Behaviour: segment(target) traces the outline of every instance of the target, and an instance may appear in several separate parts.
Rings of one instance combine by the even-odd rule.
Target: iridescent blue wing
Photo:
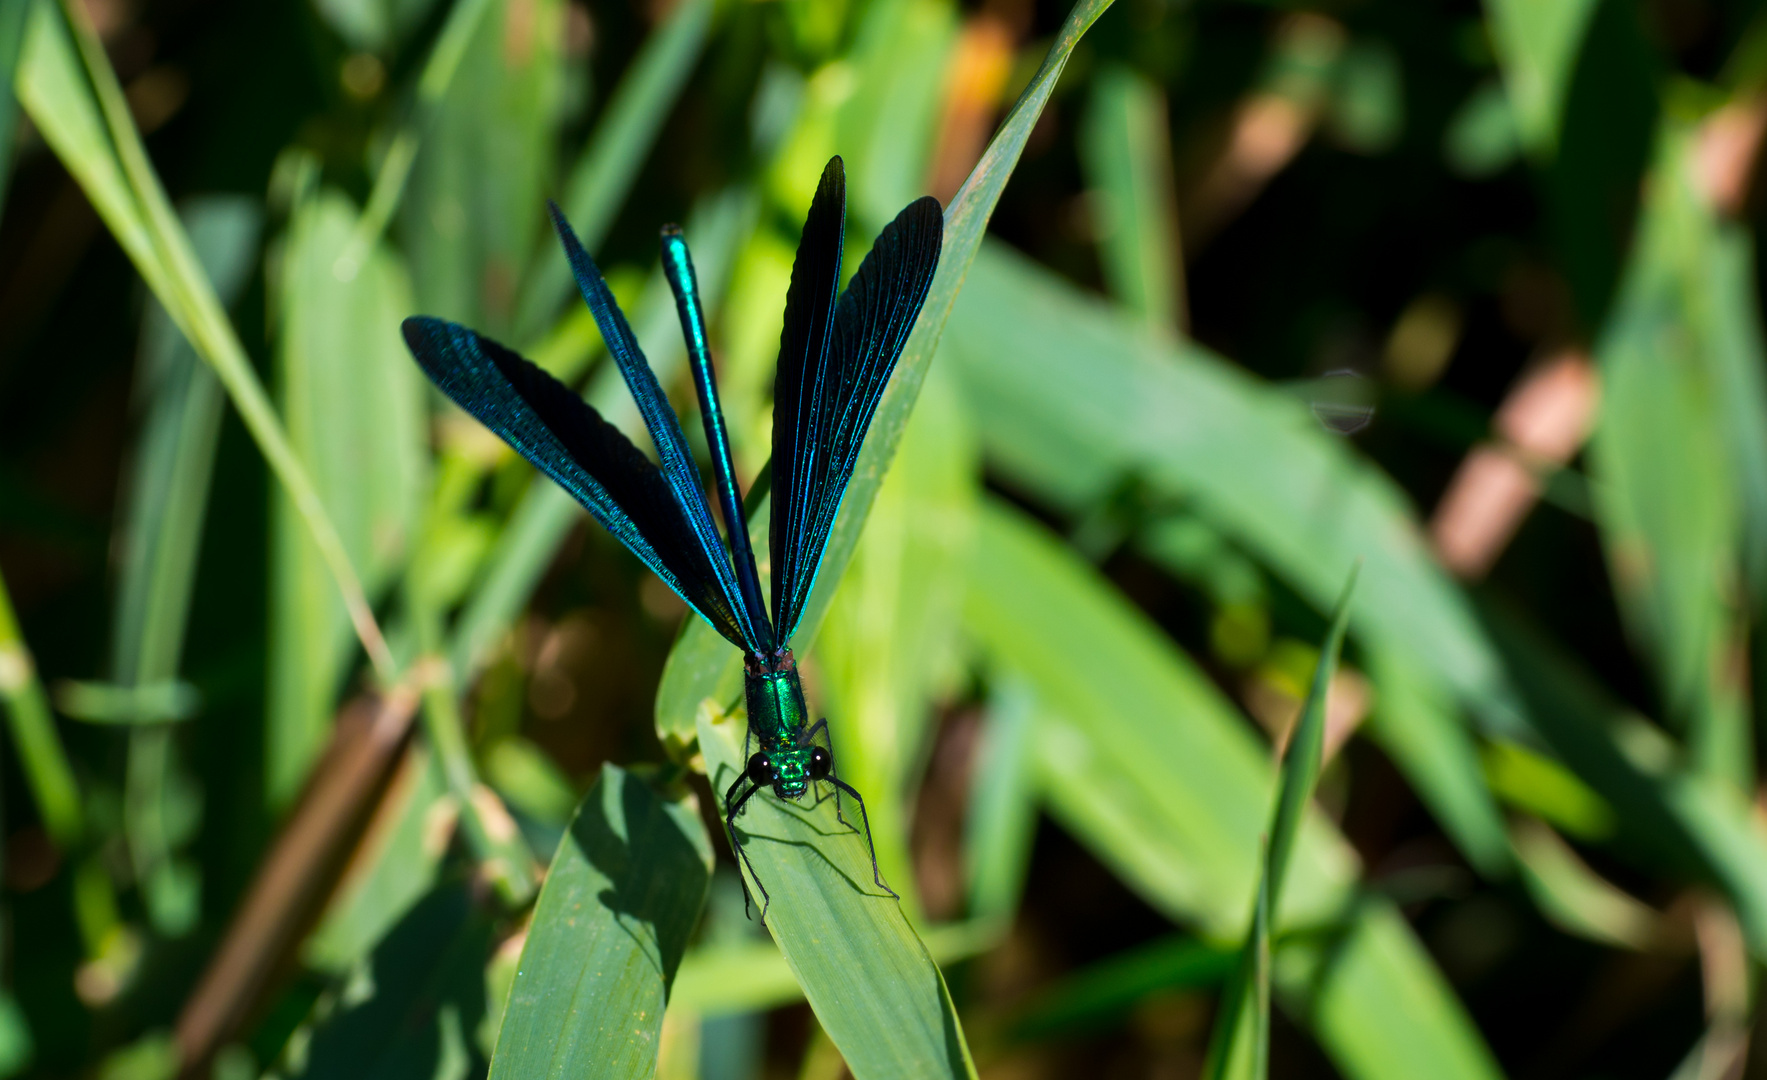
[[[751,629],[767,653],[772,648],[772,635],[743,511],[743,502],[717,388],[708,335],[699,297],[699,286],[685,238],[676,226],[665,226],[661,238],[663,271],[674,293],[699,400],[702,421],[711,458],[732,561],[744,605],[751,618]]]
[[[716,569],[723,551],[704,547],[664,474],[617,429],[574,393],[528,360],[469,329],[434,318],[416,317],[402,323],[408,348],[432,380],[448,396],[584,505],[588,512],[724,636],[742,647],[745,633]]]
[[[649,366],[631,330],[598,269],[555,204],[549,203],[550,212],[580,291],[640,411],[658,453],[662,473],[700,550],[708,556],[720,591],[742,630],[737,642],[750,652],[761,655],[767,635],[757,629],[765,620],[765,612],[758,613],[760,622],[748,611],[706,502],[702,481],[678,419]]]
[[[843,296],[834,301],[840,266],[844,209],[844,181],[839,157],[825,171],[809,215],[793,269],[775,386],[771,530],[773,619],[776,642],[787,644],[804,611],[832,525],[875,410],[930,288],[942,244],[942,209],[930,196],[910,204],[882,232]]]

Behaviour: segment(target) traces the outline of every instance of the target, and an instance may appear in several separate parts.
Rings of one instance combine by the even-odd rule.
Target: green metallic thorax
[[[745,693],[750,731],[777,769],[778,779],[772,789],[782,799],[797,799],[810,788],[809,768],[813,749],[804,736],[809,718],[795,661],[787,651],[779,660],[763,667],[752,659],[745,666]]]

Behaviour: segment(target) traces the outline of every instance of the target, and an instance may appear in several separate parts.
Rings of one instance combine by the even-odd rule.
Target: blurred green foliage
[[[1767,826],[1760,811],[1760,618],[1767,595],[1767,383],[1754,188],[1767,117],[1767,13],[1751,0],[1496,0],[1442,5],[1163,0],[279,0],[258,4],[13,0],[0,12],[0,557],[0,1077],[613,1077],[1238,1076],[1399,1078],[1767,1076],[1756,989],[1767,952]],[[865,793],[888,898],[834,807],[756,800],[738,826],[773,897],[766,928],[750,918],[719,815],[742,736],[737,656],[559,492],[427,388],[396,332],[414,312],[466,322],[534,357],[631,433],[639,420],[546,230],[548,197],[576,223],[683,414],[693,407],[672,299],[656,266],[656,228],[680,220],[694,249],[741,478],[752,485],[768,464],[772,365],[798,229],[823,161],[847,160],[849,272],[896,209],[929,190],[948,205],[944,262],[844,503],[797,651],[844,776]],[[1360,560],[1346,631],[1333,607]]]

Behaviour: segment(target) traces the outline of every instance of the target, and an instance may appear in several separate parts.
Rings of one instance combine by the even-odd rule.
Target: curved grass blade
[[[980,480],[979,454],[950,374],[933,372],[874,506],[871,521],[825,620],[812,656],[832,732],[833,747],[842,777],[866,795],[880,868],[919,927],[925,923],[910,859],[908,827],[913,815],[913,795],[936,719],[934,701],[956,691],[965,675],[957,646]],[[1014,842],[1004,837],[990,839],[991,854],[1013,861]],[[1009,916],[1015,904],[971,910]],[[994,776],[983,769],[977,779],[990,783]]]
[[[18,98],[175,323],[220,378],[243,421],[311,535],[376,673],[385,681],[394,675],[394,662],[346,548],[313,483],[295,453],[246,352],[198,262],[146,154],[116,76],[79,5],[65,5],[66,21],[54,6],[34,4],[16,83]]]
[[[1287,742],[1270,831],[1262,847],[1264,862],[1254,901],[1251,929],[1242,948],[1240,963],[1222,998],[1204,1072],[1206,1080],[1222,1080],[1247,1074],[1254,1080],[1267,1080],[1268,1070],[1270,988],[1271,914],[1279,902],[1303,812],[1311,800],[1322,764],[1327,693],[1341,653],[1358,568],[1353,569],[1341,595],[1306,698]]]
[[[497,1039],[489,1080],[562,1080],[584,1076],[648,1078],[654,1074],[665,1003],[709,887],[713,852],[692,798],[667,797],[639,777],[608,764],[569,825],[542,888]]]
[[[975,1072],[955,1009],[939,968],[906,919],[897,900],[875,884],[864,835],[837,820],[834,800],[790,805],[767,794],[750,800],[736,824],[747,859],[772,896],[766,923],[824,1030],[839,1048],[856,1080],[930,1080],[935,1077],[974,1077]],[[703,710],[699,711],[699,742],[713,788],[723,791],[744,767],[742,717]],[[761,895],[750,878],[751,894]]]
[[[1132,319],[1003,248],[991,247],[979,255],[964,301],[954,312],[946,345],[971,403],[989,463],[1049,504],[1074,515],[1084,514],[1130,477],[1163,499],[1180,499],[1322,608],[1330,607],[1344,567],[1360,556],[1368,559],[1353,629],[1364,649],[1426,685],[1447,691],[1492,727],[1514,729],[1521,725],[1501,664],[1457,588],[1431,558],[1403,497],[1390,480],[1324,431],[1306,407],[1191,344],[1153,339]],[[1394,754],[1400,765],[1419,764],[1413,782],[1434,792],[1433,772],[1452,772],[1452,786],[1429,801],[1453,836],[1484,865],[1501,867],[1507,847],[1502,821],[1447,710],[1415,709],[1392,717],[1405,752]]]
[[[1692,767],[1748,792],[1754,785],[1748,678],[1730,658],[1745,652],[1741,569],[1764,558],[1743,548],[1762,467],[1760,358],[1727,342],[1753,320],[1746,312],[1722,312],[1720,298],[1754,290],[1751,284],[1726,284],[1709,264],[1720,257],[1715,217],[1695,185],[1696,134],[1669,126],[1646,198],[1637,241],[1617,301],[1595,350],[1602,380],[1602,405],[1589,450],[1594,506],[1615,592],[1632,638],[1655,665],[1665,721],[1684,734]],[[1745,267],[1753,261],[1746,251],[1729,253],[1733,279],[1739,254]]]
[[[1041,799],[1057,820],[1157,910],[1215,940],[1237,940],[1245,930],[1245,898],[1258,881],[1258,837],[1269,821],[1272,787],[1266,752],[1212,683],[1079,558],[1017,512],[985,503],[976,544],[990,557],[974,561],[965,624],[987,658],[1023,676],[1037,697],[1035,740]],[[1287,880],[1271,923],[1278,931],[1308,928],[1318,933],[1283,940],[1274,970],[1278,989],[1346,1075],[1363,1080],[1488,1080],[1500,1074],[1475,1027],[1401,916],[1384,900],[1354,898],[1355,855],[1321,814],[1303,814]]]
[[[75,779],[31,655],[19,629],[4,579],[0,579],[0,699],[4,700],[11,733],[46,832],[58,844],[66,848],[78,841],[84,828],[84,809]]]
[[[111,676],[115,694],[140,704],[163,703],[154,720],[196,711],[196,690],[177,680],[225,402],[222,385],[155,302],[144,315],[135,396],[144,416],[125,490],[126,512],[118,530],[120,561],[112,634]],[[198,916],[200,881],[195,864],[176,856],[196,824],[196,795],[172,733],[162,724],[149,723],[130,734],[125,786],[125,829],[131,864],[155,929],[174,938],[191,928]],[[181,212],[193,246],[224,304],[235,304],[257,261],[263,215],[257,200],[241,196],[211,196],[187,201]]]

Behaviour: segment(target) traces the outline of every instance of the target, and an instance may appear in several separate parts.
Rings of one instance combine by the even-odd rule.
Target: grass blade
[[[490,1080],[533,1080],[584,1076],[648,1078],[654,1074],[665,1003],[708,889],[713,856],[692,797],[667,797],[636,776],[608,764],[573,818],[545,880],[497,1040]]]
[[[1282,755],[1281,773],[1270,830],[1263,844],[1263,865],[1254,900],[1252,920],[1237,971],[1221,1001],[1204,1075],[1210,1080],[1248,1075],[1254,1080],[1267,1080],[1268,1070],[1270,988],[1271,914],[1280,899],[1303,813],[1312,798],[1322,764],[1327,694],[1341,653],[1358,568],[1353,569],[1341,595],[1307,695]]]
[[[1555,149],[1576,63],[1587,32],[1599,6],[1599,0],[1488,0],[1485,6],[1493,44],[1501,57],[1505,85],[1520,133],[1530,151],[1547,157]]]
[[[283,244],[280,270],[278,364],[279,388],[291,446],[307,471],[371,597],[388,588],[416,540],[427,468],[423,383],[398,333],[400,320],[413,309],[409,282],[399,259],[385,247],[374,249],[347,283],[333,273],[338,255],[350,245],[359,217],[347,198],[328,190],[301,202],[295,209]],[[325,567],[289,501],[273,502],[270,697],[265,749],[267,796],[278,807],[294,796],[321,746],[353,653],[346,614],[324,585]]]
[[[126,774],[124,827],[132,866],[155,928],[176,937],[196,921],[199,881],[194,864],[173,857],[198,820],[198,797],[180,762],[172,731],[159,722],[195,711],[195,690],[177,680],[225,400],[221,384],[156,302],[145,315],[135,397],[147,407],[127,484],[118,547],[122,554],[112,635],[111,686],[91,689],[120,703],[165,704],[138,717],[153,725],[131,733]],[[254,199],[213,196],[188,203],[182,216],[194,250],[224,305],[236,301],[256,262],[262,213]]]
[[[1678,748],[1657,728],[1609,697],[1558,648],[1513,615],[1495,609],[1489,613],[1494,638],[1527,701],[1534,726],[1553,753],[1608,802],[1614,813],[1615,839],[1631,857],[1680,877],[1717,883],[1733,905],[1754,957],[1767,957],[1767,835],[1750,809],[1751,803],[1728,782],[1688,771],[1679,760]]]
[[[4,580],[0,578],[0,697],[5,701],[11,732],[24,772],[47,833],[60,847],[69,848],[81,838],[84,816],[80,794],[28,647],[23,639]]]
[[[990,217],[1036,123],[1076,45],[1113,0],[1081,0],[1071,8],[1039,68],[1002,123],[981,158],[946,210],[942,255],[928,297],[874,417],[823,555],[818,577],[794,640],[809,645],[853,554],[882,480],[892,461],[951,312],[979,251]]]
[[[857,1080],[892,1078],[974,1077],[974,1067],[941,972],[894,898],[874,883],[868,849],[861,832],[838,822],[832,798],[810,807],[788,804],[765,794],[749,800],[735,828],[759,882],[744,869],[752,896],[760,898],[763,885],[771,897],[765,921],[824,1030],[838,1047]],[[743,767],[741,713],[732,716],[702,708],[699,717],[700,746],[714,790],[724,791]]]
[[[1182,257],[1173,178],[1169,126],[1163,89],[1129,68],[1115,64],[1095,75],[1091,100],[1080,131],[1081,154],[1100,234],[1101,267],[1112,294],[1155,334],[1182,332],[1186,322]]]
[[[1245,898],[1259,880],[1259,835],[1268,826],[1274,788],[1265,750],[1211,682],[1074,554],[1017,512],[986,503],[976,544],[991,557],[975,560],[965,625],[988,661],[1022,674],[1037,695],[1035,750],[1040,796],[1054,818],[1157,910],[1213,940],[1237,940],[1245,932]],[[1487,1080],[1498,1075],[1489,1051],[1426,952],[1390,904],[1354,899],[1355,858],[1342,838],[1318,813],[1306,813],[1270,924],[1279,932],[1309,927],[1322,933],[1283,941],[1275,971],[1278,989],[1346,1075],[1366,1080],[1405,1080],[1418,1076]],[[1402,1038],[1385,1032],[1402,1023]]]
[[[1749,504],[1762,500],[1760,472],[1767,467],[1759,351],[1733,339],[1750,333],[1752,294],[1746,250],[1722,252],[1712,212],[1695,189],[1695,133],[1670,129],[1650,184],[1640,233],[1619,298],[1596,348],[1604,399],[1590,446],[1592,491],[1614,586],[1634,640],[1655,665],[1665,720],[1684,734],[1695,769],[1750,791],[1753,777],[1747,681],[1730,658],[1743,652],[1738,581]],[[1727,258],[1732,282],[1726,288],[1710,264]],[[1721,307],[1745,289],[1750,294],[1740,310]]]
[[[990,463],[1023,489],[1073,516],[1084,516],[1130,478],[1161,498],[1180,500],[1322,608],[1330,607],[1344,566],[1365,555],[1364,595],[1353,628],[1365,650],[1428,688],[1439,687],[1494,727],[1520,725],[1501,665],[1456,586],[1428,555],[1403,495],[1390,480],[1325,430],[1303,404],[1254,380],[1193,344],[1157,340],[1126,316],[1001,247],[983,250],[947,338]],[[1420,790],[1439,772],[1452,772],[1451,790],[1426,796],[1460,843],[1485,865],[1500,866],[1506,844],[1497,812],[1448,710],[1406,712],[1399,764],[1429,764],[1410,775]]]
[[[949,376],[933,376],[902,442],[897,460],[879,493],[872,518],[812,653],[828,713],[841,719],[831,739],[842,777],[867,796],[879,862],[912,913],[925,914],[913,887],[907,832],[918,770],[923,764],[934,700],[963,676],[954,663],[981,469],[974,440]]]
[[[14,84],[32,3],[24,2],[9,4],[0,9],[0,87],[10,88]],[[10,179],[18,110],[17,97],[10,92],[0,92],[0,207],[4,207],[6,193]]]
[[[380,678],[391,679],[394,663],[349,555],[314,486],[294,452],[243,347],[201,268],[148,160],[116,78],[79,5],[55,6],[34,4],[15,88],[21,103],[181,331],[215,371],[311,537]]]
[[[974,917],[1006,919],[1019,908],[1037,823],[1033,748],[1036,696],[1021,674],[996,670],[975,769],[975,787],[969,802],[963,849],[969,908]]]
[[[381,237],[404,192],[424,132],[435,109],[451,85],[466,50],[487,10],[492,6],[491,0],[455,0],[419,79],[412,115],[387,146],[367,200],[349,242],[340,250],[332,269],[339,281],[351,281]]]

